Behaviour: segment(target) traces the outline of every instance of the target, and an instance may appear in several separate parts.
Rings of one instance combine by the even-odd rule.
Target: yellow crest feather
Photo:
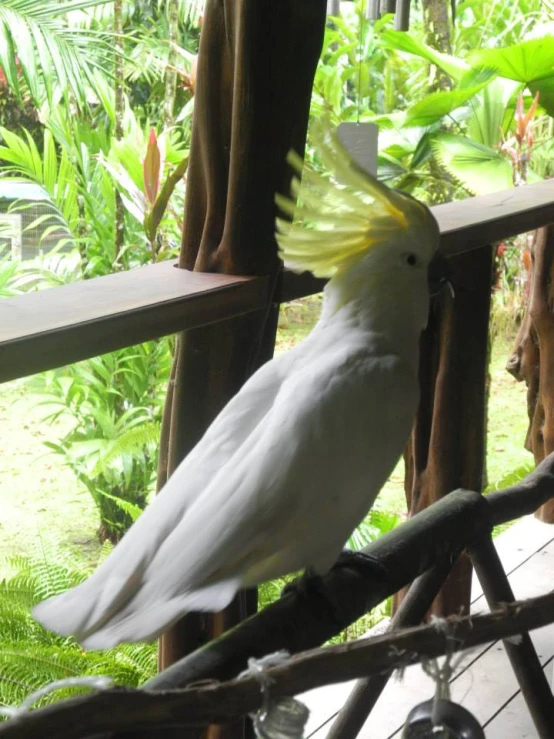
[[[280,258],[295,271],[309,271],[320,277],[331,277],[343,267],[360,258],[374,245],[393,238],[395,234],[409,228],[409,210],[426,208],[422,204],[390,189],[358,167],[340,143],[335,133],[320,130],[317,134],[317,150],[323,165],[332,175],[326,177],[305,166],[301,157],[292,150],[286,158],[297,174],[291,185],[293,198],[277,195],[275,201],[283,213],[295,221],[291,224],[283,219],[277,219],[277,238]]]

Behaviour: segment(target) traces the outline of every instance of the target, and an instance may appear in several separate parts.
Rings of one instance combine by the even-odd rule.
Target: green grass
[[[59,458],[48,453],[42,442],[56,439],[59,426],[52,427],[40,421],[41,412],[37,405],[37,398],[27,396],[24,382],[13,382],[0,386],[0,446],[2,450],[0,465],[0,563],[10,554],[31,554],[42,542],[59,542],[62,548],[83,562],[95,561],[101,547],[95,536],[98,523],[95,507],[89,494],[75,479],[72,473],[63,467]]]
[[[527,412],[526,388],[524,383],[518,383],[504,368],[511,351],[512,341],[502,337],[496,339],[493,344],[490,368],[491,380],[489,403],[487,447],[487,475],[489,487],[497,487],[512,472],[520,467],[533,464],[533,455],[523,448],[528,425]]]
[[[42,442],[56,439],[59,429],[41,422],[36,398],[26,396],[25,383],[20,381],[0,386],[0,442],[3,452],[0,464],[0,560],[13,553],[31,554],[41,542],[59,542],[62,549],[83,564],[91,564],[99,556],[100,548],[95,535],[98,523],[96,510],[89,495],[56,455],[47,454]],[[532,462],[531,455],[523,449],[527,421],[526,412],[525,388],[504,371],[504,365],[509,354],[510,342],[503,338],[495,340],[492,353],[488,446],[488,479],[491,484],[497,483],[521,466]],[[321,303],[320,295],[287,305],[282,312],[279,323],[277,352],[285,350],[308,334],[318,314]],[[404,515],[403,470],[400,463],[381,494],[388,508]]]

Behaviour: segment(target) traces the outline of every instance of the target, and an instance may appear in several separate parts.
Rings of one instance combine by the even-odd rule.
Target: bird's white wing
[[[114,551],[89,579],[78,588],[40,603],[34,610],[34,616],[48,628],[63,634],[80,634],[95,612],[120,608],[140,585],[148,565],[163,542],[179,523],[190,505],[263,419],[272,405],[294,357],[290,352],[263,365],[244,385],[219,414],[196,446],[176,469],[162,490],[123,538]]]
[[[323,574],[333,564],[349,536],[368,511],[397,461],[409,436],[419,396],[416,372],[391,353],[379,353],[380,346],[365,345],[339,348],[307,365],[285,382],[257,437],[251,438],[242,448],[234,470],[227,470],[226,499],[215,504],[222,506],[219,521],[215,507],[208,515],[199,508],[198,513],[207,524],[205,543],[218,539],[218,547],[210,551],[208,544],[200,560],[205,583],[241,573],[241,586],[247,586],[307,567]],[[219,482],[214,479],[214,494]]]
[[[375,346],[348,344],[344,347],[328,347],[285,379],[262,421],[255,426],[190,505],[154,551],[149,541],[143,543],[149,554],[129,579],[125,565],[113,555],[106,561],[101,579],[95,576],[57,601],[40,605],[37,617],[59,631],[74,633],[91,647],[106,647],[118,642],[152,638],[190,609],[216,611],[226,606],[240,587],[308,566],[322,573],[333,563],[352,530],[365,515],[402,451],[416,407],[418,394],[415,373],[392,354],[376,356]],[[210,446],[196,448],[197,464],[210,464]],[[144,516],[146,537],[159,523],[147,512]],[[135,541],[134,558],[142,556],[141,542]],[[76,625],[72,611],[84,615]]]

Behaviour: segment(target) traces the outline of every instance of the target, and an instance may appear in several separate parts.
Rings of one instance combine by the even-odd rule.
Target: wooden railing
[[[269,282],[264,278],[250,278],[191,272],[179,269],[167,262],[16,297],[0,300],[0,382],[22,377],[177,332],[224,320],[246,313],[264,309],[269,299]],[[478,248],[508,237],[554,222],[554,182],[547,181],[519,188],[434,207],[433,212],[440,226],[442,251],[447,256]],[[285,270],[277,298],[280,303],[317,293],[325,283],[308,275],[295,275]]]

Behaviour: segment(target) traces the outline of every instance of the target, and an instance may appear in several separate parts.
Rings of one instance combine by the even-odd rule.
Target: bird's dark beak
[[[450,279],[450,271],[446,258],[438,251],[436,251],[429,264],[428,269],[428,283],[431,296],[435,296],[443,290],[445,286],[449,285],[452,290]]]

